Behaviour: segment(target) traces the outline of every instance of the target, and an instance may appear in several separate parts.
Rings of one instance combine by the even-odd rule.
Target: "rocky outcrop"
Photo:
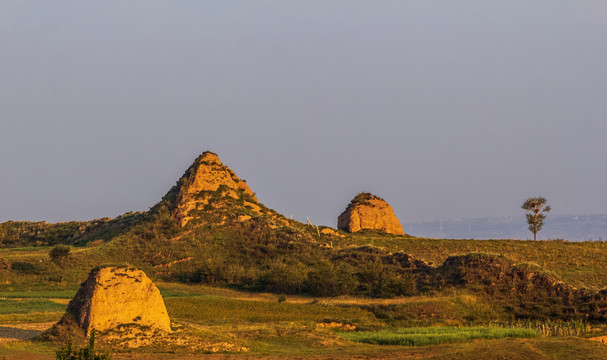
[[[61,328],[73,328],[74,324],[88,335],[94,329],[102,332],[106,330],[115,329],[124,324],[134,324],[170,333],[170,320],[162,297],[158,289],[146,275],[143,271],[134,268],[120,267],[104,267],[106,268],[95,269],[90,273],[88,279],[83,283],[75,296],[68,305],[67,311],[59,323],[55,325],[55,332],[62,333]]]
[[[242,207],[246,207],[258,212],[257,198],[245,181],[238,178],[235,173],[222,163],[217,155],[207,151],[198,157],[171,191],[164,197],[174,197],[173,212],[180,225],[184,227],[187,222],[196,217],[196,211],[210,210],[206,207],[216,199],[227,197],[239,201]]]
[[[386,201],[378,197],[368,193],[360,193],[352,200],[344,212],[338,218],[338,228],[351,233],[366,229],[380,230],[390,234],[403,235],[404,233],[401,223],[396,217],[392,208]]]

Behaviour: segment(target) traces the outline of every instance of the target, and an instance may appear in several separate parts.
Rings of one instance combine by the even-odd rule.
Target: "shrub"
[[[322,260],[311,268],[308,274],[308,278],[306,282],[306,289],[311,294],[321,296],[330,296],[347,295],[357,287],[358,283],[354,277],[354,270],[352,266],[344,263],[334,264],[328,260]]]
[[[401,281],[395,273],[394,269],[383,264],[379,261],[372,261],[363,265],[358,274],[361,290],[368,295],[374,297],[392,297],[398,295],[404,294],[408,285],[405,281]]]
[[[297,293],[302,291],[307,277],[306,267],[302,264],[298,262],[288,264],[278,261],[271,263],[267,270],[261,275],[258,281],[264,290],[273,292],[289,294]]]
[[[57,245],[52,248],[49,253],[49,258],[50,256],[51,261],[57,265],[62,266],[69,256],[71,249],[69,246],[63,245]]]

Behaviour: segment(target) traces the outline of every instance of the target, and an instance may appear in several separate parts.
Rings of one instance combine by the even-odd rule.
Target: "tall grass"
[[[403,328],[396,330],[348,332],[339,332],[341,336],[351,341],[374,344],[383,345],[423,346],[459,342],[463,342],[476,339],[500,339],[508,337],[523,338],[536,337],[540,334],[536,330],[521,328],[476,327],[424,327],[422,328]]]
[[[490,324],[490,326],[494,326],[508,328],[531,329],[537,331],[543,336],[578,336],[586,334],[592,331],[591,325],[583,321],[558,321],[554,322],[536,321],[515,321],[513,322]]]

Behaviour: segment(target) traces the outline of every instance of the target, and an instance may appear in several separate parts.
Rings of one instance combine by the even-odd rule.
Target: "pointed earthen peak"
[[[92,270],[87,280],[83,283],[75,296],[68,305],[66,313],[56,326],[68,326],[74,323],[88,335],[94,329],[102,332],[110,329],[114,329],[123,324],[135,324],[167,332],[171,331],[169,317],[162,297],[158,289],[146,275],[143,271],[134,268],[120,267],[106,267]]]
[[[338,218],[338,228],[351,233],[366,229],[372,229],[384,231],[384,232],[397,235],[404,235],[403,229],[391,206],[384,200],[372,194],[363,192],[354,197],[346,209]]]
[[[238,178],[235,173],[222,163],[218,156],[211,152],[207,151],[200,155],[185,173],[179,181],[177,186],[168,193],[167,198],[171,192],[175,193],[174,215],[182,227],[189,221],[197,216],[197,212],[206,211],[205,209],[214,198],[227,196],[238,200],[242,199],[244,205],[256,208],[258,207],[253,204],[259,202],[253,192],[248,186],[245,181]]]
[[[207,151],[202,154],[200,160],[205,163],[210,164],[222,165],[222,164],[218,156],[214,153]]]

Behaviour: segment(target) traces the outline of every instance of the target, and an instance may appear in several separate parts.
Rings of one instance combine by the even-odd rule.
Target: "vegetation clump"
[[[351,200],[347,207],[347,209],[354,207],[356,205],[369,205],[371,200],[386,201],[380,197],[367,192],[360,192]]]
[[[72,249],[69,246],[65,245],[55,245],[49,252],[49,257],[52,262],[59,266],[63,266],[65,262],[68,258]]]
[[[111,360],[111,356],[107,353],[97,353],[95,349],[95,331],[93,330],[89,338],[87,346],[79,349],[74,348],[72,342],[71,338],[68,339],[66,346],[61,348],[56,351],[56,360]]]

